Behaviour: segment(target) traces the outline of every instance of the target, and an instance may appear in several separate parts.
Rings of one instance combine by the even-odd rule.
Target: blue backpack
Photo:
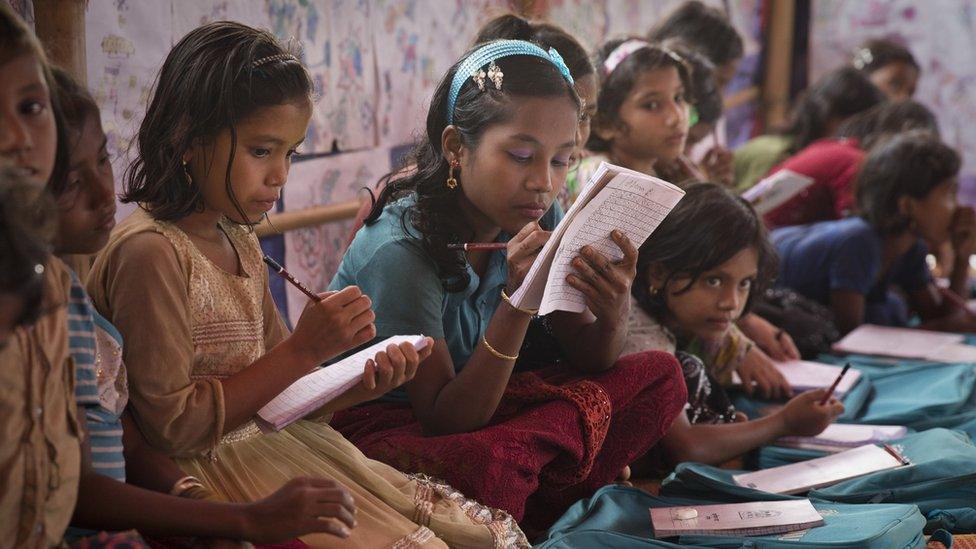
[[[939,512],[942,518],[932,524],[951,528],[956,532],[976,532],[976,514],[968,511],[976,509],[976,447],[965,433],[943,429],[932,429],[909,435],[892,443],[912,463],[907,466],[874,473],[808,492],[809,498],[842,503],[905,503],[917,505],[925,516]],[[737,485],[731,477],[738,472],[695,463],[681,463],[662,484],[661,493],[666,496],[715,499],[727,502],[778,499],[788,499],[794,497],[765,492]]]
[[[852,505],[813,501],[814,507],[824,516],[825,526],[804,531],[767,536],[745,537],[705,536],[684,536],[663,541],[653,539],[648,509],[656,507],[709,504],[715,501],[654,496],[641,490],[610,484],[598,490],[592,497],[576,503],[550,529],[546,538],[536,548],[601,547],[619,549],[660,547],[783,548],[805,547],[862,548],[920,548],[924,546],[923,528],[926,522],[915,506],[894,504]]]

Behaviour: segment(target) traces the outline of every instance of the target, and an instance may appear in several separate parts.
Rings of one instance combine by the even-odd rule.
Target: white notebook
[[[807,499],[794,500],[750,502],[730,504],[696,505],[649,509],[654,537],[660,538],[684,535],[747,536],[769,535],[803,530],[825,525],[823,518]]]
[[[804,392],[815,389],[827,389],[835,382],[843,367],[808,361],[796,360],[795,361],[773,362],[774,366],[781,372],[796,393]],[[844,375],[834,393],[835,397],[840,398],[847,394],[861,378],[861,373],[852,368]],[[741,379],[736,371],[732,373],[732,385],[741,385]]]
[[[741,194],[742,198],[749,202],[760,216],[764,215],[785,203],[814,183],[814,179],[792,171],[784,169],[762,180]]]
[[[963,335],[906,328],[888,327],[866,324],[857,328],[832,346],[836,352],[887,356],[901,358],[927,360],[942,362],[963,362],[976,361],[976,347],[964,344]]]
[[[602,162],[534,261],[522,284],[510,298],[515,306],[528,309],[539,309],[539,314],[544,315],[557,310],[581,313],[586,308],[584,295],[566,282],[566,277],[573,272],[570,263],[584,245],[590,245],[612,260],[622,259],[622,253],[610,237],[611,230],[620,229],[637,248],[646,240],[684,195],[683,190],[663,180],[607,163]]]
[[[842,452],[810,460],[732,476],[734,481],[741,486],[778,494],[800,494],[809,490],[833,485],[840,482],[875,472],[908,465],[907,461],[892,449],[874,445],[866,445]]]
[[[281,429],[316,410],[353,387],[361,380],[367,360],[374,358],[377,353],[386,349],[388,345],[410,342],[418,351],[426,346],[427,337],[421,335],[395,336],[363,349],[333,364],[319,368],[296,381],[258,411],[258,418],[264,422],[264,426],[276,431]]]
[[[833,424],[820,434],[812,437],[804,437],[792,436],[779,438],[774,444],[778,446],[821,451],[832,453],[837,453],[856,447],[869,444],[884,443],[905,436],[909,430],[904,426],[889,425]]]

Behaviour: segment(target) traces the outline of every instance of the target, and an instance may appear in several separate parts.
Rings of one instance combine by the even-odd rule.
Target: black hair
[[[696,108],[700,122],[708,124],[714,124],[721,118],[723,110],[723,99],[715,75],[715,65],[703,54],[692,48],[685,43],[675,39],[670,39],[663,42],[662,46],[675,52],[685,61],[690,71],[690,81],[689,100]]]
[[[872,73],[890,64],[899,62],[907,64],[921,72],[921,68],[910,50],[901,44],[889,39],[879,39],[875,38],[866,41],[854,51],[851,61],[852,66],[868,74]]]
[[[675,9],[648,34],[651,41],[661,41],[671,38],[677,38],[706,55],[716,67],[743,58],[744,49],[742,38],[724,13],[716,8],[710,7],[697,0],[692,0],[682,4]]]
[[[69,142],[68,151],[73,151],[80,139],[85,122],[91,117],[97,118],[101,115],[97,104],[87,89],[78,83],[65,71],[57,67],[53,67],[52,71],[60,105],[65,132]]]
[[[765,226],[750,204],[721,185],[710,183],[695,183],[685,188],[685,195],[640,248],[637,266],[637,277],[632,287],[632,293],[638,304],[649,314],[660,321],[668,315],[665,288],[677,278],[690,277],[690,282],[676,293],[686,292],[705,273],[720,266],[742,250],[751,247],[756,249],[758,257],[758,274],[743,312],[747,312],[751,306],[753,297],[762,292],[775,275],[778,261],[776,252],[769,240]],[[652,295],[648,288],[651,268],[662,268],[665,280],[664,288]]]
[[[408,172],[397,170],[385,176],[380,183],[384,187],[365,220],[366,225],[375,224],[387,204],[407,195],[416,195],[416,202],[401,220],[405,230],[409,232],[411,227],[420,233],[423,248],[435,263],[444,288],[451,293],[463,290],[469,282],[464,252],[448,249],[448,244],[464,242],[474,237],[472,230],[459,214],[458,197],[464,184],[464,173],[454,173],[459,183],[457,190],[448,188],[445,183],[448,177],[449,165],[442,149],[441,137],[447,125],[447,109],[449,90],[458,67],[477,47],[468,52],[449,69],[432,96],[426,122],[426,132],[404,162],[404,166],[414,165],[416,169]],[[580,109],[580,100],[574,88],[550,61],[530,55],[515,55],[498,59],[494,61],[504,74],[504,82],[501,91],[488,84],[482,92],[471,77],[466,79],[460,89],[455,103],[452,125],[457,128],[462,144],[472,150],[476,149],[483,134],[490,127],[511,119],[513,97],[564,97]]]
[[[573,78],[577,79],[595,73],[594,67],[586,50],[579,41],[561,27],[549,23],[531,21],[514,14],[509,13],[501,15],[485,23],[479,30],[475,40],[475,44],[501,39],[510,39],[527,41],[535,43],[547,50],[551,47],[557,50],[564,60]]]
[[[43,273],[51,254],[51,243],[55,228],[55,218],[52,201],[48,195],[42,193],[21,174],[11,166],[0,166],[0,293],[16,295],[24,300],[22,312],[15,321],[15,327],[32,324],[42,313],[44,278]]]
[[[34,34],[6,2],[0,2],[0,66],[21,55],[32,54],[40,65],[49,93],[52,110],[56,124],[56,134],[57,140],[55,158],[52,172],[47,184],[49,190],[56,194],[60,193],[66,183],[70,159],[66,133],[62,119],[61,107],[58,97],[56,84],[44,49]]]
[[[828,137],[828,122],[832,119],[846,119],[856,114],[867,110],[885,101],[885,96],[864,74],[850,67],[843,67],[825,74],[806,90],[792,111],[789,124],[783,133],[793,138],[789,151],[792,155],[818,139]]]
[[[903,195],[922,200],[938,186],[957,176],[961,163],[958,153],[929,132],[918,130],[899,134],[879,143],[871,150],[861,167],[856,183],[857,203],[859,214],[882,235],[898,235],[909,229],[910,220],[900,212],[898,201]]]
[[[122,202],[136,202],[158,220],[174,221],[201,210],[203,206],[200,185],[189,182],[182,165],[182,155],[198,141],[209,141],[225,130],[230,131],[231,151],[225,171],[225,189],[242,219],[248,220],[233,192],[230,177],[237,141],[236,125],[263,108],[311,99],[313,91],[312,79],[298,58],[299,52],[290,50],[269,32],[233,22],[218,21],[193,29],[172,48],[163,64],[145,116],[138,132],[138,155],[126,171]],[[271,59],[256,66],[255,61]]]
[[[870,150],[878,141],[895,134],[913,130],[923,130],[938,138],[940,133],[937,119],[930,109],[918,102],[908,100],[895,102],[884,102],[851,118],[838,129],[837,136],[858,139],[860,149]]]
[[[622,105],[631,92],[638,79],[646,72],[672,66],[677,70],[686,94],[690,94],[693,88],[691,70],[684,60],[675,52],[655,44],[635,50],[622,61],[609,73],[603,68],[606,60],[620,45],[628,41],[641,38],[629,37],[607,41],[597,52],[596,61],[601,76],[596,115],[593,120],[594,128],[626,128],[624,121],[620,119],[619,112]],[[600,131],[593,131],[585,148],[597,152],[605,152],[610,150],[611,142],[599,136]]]

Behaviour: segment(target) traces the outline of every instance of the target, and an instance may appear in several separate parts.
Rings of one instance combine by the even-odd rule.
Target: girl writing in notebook
[[[875,146],[864,161],[856,182],[857,215],[844,219],[775,230],[771,236],[781,258],[777,282],[827,306],[833,311],[838,329],[844,334],[863,323],[890,325],[906,325],[910,314],[918,314],[922,328],[952,331],[973,331],[976,327],[972,314],[936,286],[926,261],[927,249],[950,243],[956,259],[950,270],[948,291],[960,295],[968,295],[969,258],[976,247],[976,229],[973,210],[956,203],[959,155],[930,132],[912,131],[895,136]],[[907,303],[894,292],[895,287],[907,298]]]
[[[806,224],[846,217],[852,213],[855,200],[855,181],[864,158],[873,145],[889,136],[914,129],[924,130],[938,137],[939,132],[936,117],[926,106],[913,101],[885,102],[853,116],[837,129],[835,137],[817,140],[773,168],[770,176],[785,169],[813,179],[813,183],[785,203],[764,215],[765,224],[771,228]]]
[[[603,159],[640,172],[655,175],[654,165],[659,162],[671,163],[681,160],[688,132],[689,105],[686,97],[692,85],[688,67],[682,58],[674,51],[636,39],[610,41],[602,47],[598,56],[598,65],[602,71],[598,109],[588,147],[603,154],[585,158],[577,174],[580,185],[586,181]],[[772,396],[788,393],[789,387],[782,375],[773,367],[766,352],[779,359],[798,358],[798,353],[787,335],[775,337],[780,331],[756,315],[747,315],[741,321],[745,330],[762,343],[762,350],[756,348],[739,365],[739,371],[751,392],[754,380],[762,393]]]
[[[826,73],[804,91],[793,108],[786,126],[771,133],[753,138],[735,150],[733,159],[737,191],[746,191],[764,178],[774,166],[818,140],[833,136],[839,127],[851,117],[884,101],[884,95],[860,72],[850,67],[843,67]]]
[[[74,523],[98,528],[137,529],[146,535],[163,536],[187,535],[220,536],[257,541],[279,541],[310,532],[327,532],[340,536],[355,524],[353,499],[344,488],[332,479],[296,479],[268,498],[245,506],[201,500],[214,496],[197,478],[185,474],[167,457],[148,445],[138,427],[122,412],[127,404],[128,386],[125,366],[122,360],[122,339],[116,328],[94,310],[82,284],[73,273],[67,309],[76,380],[75,393],[87,433],[83,452],[90,467],[83,468]],[[90,94],[57,68],[54,72],[65,135],[69,144],[69,169],[66,181],[57,184],[58,228],[54,250],[56,254],[96,254],[105,244],[114,225],[115,206],[114,179],[106,148],[107,140],[100,123],[99,110]],[[95,533],[75,528],[68,530],[69,540]],[[161,493],[150,492],[126,485],[126,481]],[[324,516],[335,520],[317,520]]]
[[[418,167],[412,175],[391,179],[343,259],[331,288],[357,284],[370,296],[377,314],[377,336],[399,333],[425,333],[435,338],[434,350],[410,383],[384,401],[337,413],[332,423],[373,458],[442,478],[537,528],[546,526],[578,498],[611,481],[658,441],[685,401],[675,358],[663,353],[644,353],[617,360],[626,337],[630,285],[636,258],[635,246],[620,232],[610,235],[625,257],[615,263],[588,246],[575,261],[567,282],[584,293],[590,313],[552,313],[542,322],[563,352],[533,373],[516,374],[516,366],[534,311],[517,307],[509,301],[563,213],[555,200],[564,183],[575,147],[582,106],[569,71],[558,52],[525,41],[501,40],[476,46],[448,71],[433,95],[424,138],[410,159]],[[466,242],[506,242],[506,250],[462,252],[448,245]]]
[[[297,476],[331,478],[346,488],[354,500],[356,525],[344,540],[321,534],[301,537],[308,545],[365,547],[413,544],[426,547],[524,546],[524,537],[508,516],[470,501],[446,485],[407,475],[366,457],[326,423],[325,415],[338,408],[374,398],[405,381],[429,351],[416,352],[411,345],[390,346],[367,365],[363,381],[310,417],[273,434],[262,433],[252,419],[256,412],[291,384],[324,361],[375,337],[370,301],[357,287],[348,287],[309,303],[289,336],[270,296],[267,271],[256,237],[248,228],[272,208],[287,178],[291,159],[305,136],[311,112],[312,81],[298,58],[268,33],[235,23],[217,22],[193,30],[176,44],[164,63],[139,134],[139,155],[127,175],[123,199],[142,206],[116,228],[90,273],[88,288],[97,310],[116,326],[125,341],[123,356],[129,380],[129,402],[135,421],[150,444],[176,459],[178,465],[220,497],[241,503],[262,498]]]
[[[689,408],[675,420],[661,447],[667,461],[690,460],[718,464],[786,435],[810,436],[821,433],[844,409],[835,399],[821,406],[824,391],[812,391],[794,397],[779,411],[762,419],[742,423],[745,418],[735,414],[717,381],[727,385],[738,364],[754,349],[754,344],[737,329],[735,321],[748,310],[751,300],[774,275],[776,258],[760,220],[746,202],[715,183],[700,183],[689,186],[684,197],[640,249],[637,278],[631,290],[636,304],[632,307],[626,352],[654,349],[677,352],[688,388]]]

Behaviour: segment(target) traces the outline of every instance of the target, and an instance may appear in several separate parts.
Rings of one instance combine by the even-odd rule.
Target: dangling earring
[[[458,162],[452,159],[449,164],[449,173],[448,178],[446,182],[447,189],[454,190],[458,186],[458,182],[454,175],[454,171],[458,164]]]
[[[651,296],[657,296],[660,290],[651,284],[648,289]]]
[[[193,181],[188,169],[188,163],[186,160],[182,160],[182,165],[184,173],[187,183],[188,187],[193,187]]]

